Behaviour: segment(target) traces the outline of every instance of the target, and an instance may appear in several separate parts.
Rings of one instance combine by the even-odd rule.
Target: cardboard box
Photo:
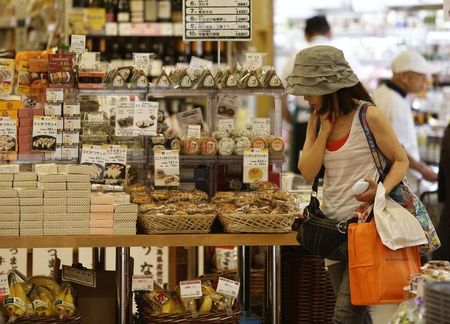
[[[135,235],[136,233],[136,227],[131,227],[129,228],[113,228],[113,234],[116,235]]]
[[[42,183],[59,183],[66,182],[67,178],[67,175],[65,174],[38,174],[38,181]]]
[[[44,221],[65,221],[67,218],[67,214],[65,213],[52,213],[44,212]]]
[[[70,197],[68,198],[67,199],[67,205],[78,206],[90,206],[90,198],[74,198]]]
[[[22,198],[42,198],[43,196],[43,190],[41,189],[23,188],[19,188],[21,189],[17,189],[19,197]]]
[[[37,188],[37,182],[35,181],[14,181],[13,183],[13,187],[16,188]]]
[[[136,221],[122,221],[114,220],[113,224],[113,228],[136,228]]]
[[[24,214],[43,213],[44,211],[43,205],[38,206],[32,205],[28,205],[30,206],[20,206],[20,213],[23,214]],[[30,199],[38,199],[36,198],[27,198]],[[42,199],[41,197],[40,199]]]
[[[90,219],[93,220],[108,220],[112,221],[114,218],[113,213],[104,213],[98,212],[100,213],[91,213],[90,215]]]
[[[114,207],[114,212],[117,213],[133,213],[137,214],[138,210],[138,206],[139,205],[130,203],[131,204],[115,204]]]
[[[18,197],[18,192],[16,190],[12,189],[0,189],[0,198],[13,198]]]
[[[57,164],[53,163],[47,163],[45,164],[36,164],[34,167],[36,173],[39,174],[56,174],[58,169]]]
[[[91,196],[91,204],[94,205],[113,205],[114,203],[114,198],[111,196],[106,194],[98,193],[92,193]]]
[[[20,207],[16,205],[14,206],[9,206],[1,205],[0,203],[0,214],[19,214],[20,212]]]
[[[18,229],[19,227],[19,220],[16,220],[12,221],[2,221],[0,224],[0,232],[6,229]]]
[[[113,229],[111,228],[92,228],[91,226],[90,230],[90,234],[93,235],[112,235],[113,233]]]
[[[67,185],[67,189],[70,190],[91,190],[91,184],[89,183],[84,183],[68,182]]]
[[[77,206],[67,205],[66,209],[67,213],[90,213],[90,206]]]
[[[43,228],[42,227],[40,228],[20,228],[20,236],[43,236],[44,234]]]
[[[44,201],[44,206],[66,206],[67,198],[44,198],[43,203]],[[45,207],[44,208],[45,210]]]
[[[0,182],[0,188],[4,189],[2,188],[8,189],[13,187],[13,185],[12,181],[4,181]]]
[[[27,221],[21,220],[19,224],[19,225],[21,229],[30,228],[43,228],[43,220],[31,220]]]
[[[88,198],[90,201],[90,197],[91,191],[85,190],[68,190],[67,193],[67,197],[78,198]]]
[[[51,214],[66,214],[66,205],[63,205],[59,206],[45,206],[45,212]]]
[[[93,204],[92,197],[91,195],[91,213],[113,213],[114,211],[114,207],[111,203],[111,205],[99,205]]]
[[[52,183],[46,183],[38,182],[38,185],[37,185],[39,189],[47,190],[51,191],[52,190],[65,190],[67,189],[67,185],[66,182]]]
[[[78,182],[80,183],[85,182],[90,183],[90,175],[88,174],[67,174],[67,182]]]
[[[1,229],[0,232],[0,236],[19,236],[19,227],[12,229]]]
[[[2,198],[0,204],[6,206],[19,206],[19,198],[17,197],[13,198]]]
[[[42,206],[43,204],[43,198],[20,198],[20,206]]]
[[[113,224],[113,220],[105,219],[92,219],[91,217],[90,223],[90,227],[93,228],[111,228],[112,230]]]
[[[114,220],[117,221],[134,221],[134,223],[137,219],[137,213],[114,213]]]
[[[23,222],[40,221],[42,222],[44,218],[44,214],[41,212],[38,212],[34,213],[24,213],[20,214],[20,221]]]
[[[89,226],[90,214],[91,213],[67,213],[66,215],[66,219],[70,221],[73,220],[79,220],[86,221]]]
[[[16,221],[16,222],[20,220],[20,215],[17,211],[17,213],[13,213],[3,214],[0,213],[0,229],[1,227],[1,223],[4,222]]]
[[[81,165],[69,164],[71,165],[66,165],[66,167],[65,172],[69,174],[79,174],[90,175],[92,170],[91,166],[87,165]]]
[[[37,174],[34,172],[19,172],[21,173],[14,174],[14,180],[17,181],[36,181],[37,179]]]
[[[67,195],[68,191],[66,190],[58,190],[60,191],[52,190],[44,190],[44,199],[47,198],[67,198]]]
[[[14,177],[14,174],[10,173],[1,174],[0,172],[0,182],[9,182],[13,181]]]
[[[5,165],[0,165],[0,174],[17,173],[19,173],[20,167],[18,164],[3,164]]]

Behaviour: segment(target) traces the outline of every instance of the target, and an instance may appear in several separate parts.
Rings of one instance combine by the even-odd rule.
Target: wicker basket
[[[219,313],[199,314],[198,318],[193,318],[191,314],[160,314],[156,315],[151,313],[151,310],[149,306],[143,298],[144,294],[140,292],[134,294],[138,312],[137,315],[139,324],[147,324],[170,323],[184,323],[188,324],[205,323],[238,324],[240,316],[240,311],[236,310],[233,310],[232,314],[223,313]]]
[[[205,215],[201,214],[195,215],[177,215],[173,216],[169,215],[153,215],[145,214],[138,217],[139,224],[145,234],[167,234],[172,233],[176,234],[181,233],[209,233],[212,224],[216,216],[217,215]]]
[[[279,233],[290,232],[294,221],[297,215],[295,214],[220,214],[219,219],[224,227],[224,231],[228,233]]]
[[[74,317],[61,319],[57,317],[26,317],[18,318],[14,321],[7,323],[24,324],[77,324],[81,323],[81,316],[78,312]]]

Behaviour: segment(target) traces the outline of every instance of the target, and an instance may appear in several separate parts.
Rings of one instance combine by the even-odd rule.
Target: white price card
[[[79,284],[84,286],[96,288],[96,274],[95,270],[85,269],[80,269],[64,265],[62,267],[62,281],[67,281]]]
[[[68,104],[64,103],[63,110],[63,115],[66,116],[79,116],[80,114],[80,104]]]
[[[189,137],[200,138],[201,136],[201,125],[188,125],[187,132],[187,136]]]
[[[32,151],[55,151],[56,149],[57,136],[58,124],[58,117],[40,116],[34,116],[33,119],[32,142]]]
[[[17,121],[15,118],[5,117],[0,117],[0,136],[2,137],[2,141],[0,141],[0,152],[11,152],[16,151],[17,145]]]
[[[269,156],[267,148],[260,149],[252,148],[248,148],[244,150],[243,167],[243,183],[252,183],[258,181],[268,181],[268,166]]]
[[[91,181],[99,181],[103,180],[104,173],[105,167],[105,161],[106,151],[103,146],[95,145],[86,144],[82,145],[81,160],[80,164],[85,165],[91,165]]]
[[[221,277],[219,277],[219,279],[216,291],[221,294],[222,294],[226,296],[230,296],[234,298],[237,298],[239,293],[240,283],[236,281]]]
[[[62,103],[64,100],[64,90],[62,89],[47,88],[46,91],[46,96],[47,102],[56,103]]]
[[[60,103],[46,103],[44,107],[45,116],[61,116],[62,114],[62,108]]]
[[[134,106],[135,108],[134,102],[119,102],[116,109],[116,119],[115,132],[115,136],[125,136],[129,137],[133,136]]]
[[[183,40],[251,40],[252,22],[251,10],[252,0],[187,0],[183,2],[183,26],[184,30],[183,35]]]
[[[226,118],[228,119],[219,119],[218,121],[218,125],[217,129],[220,130],[226,130],[230,131],[234,129],[234,120],[230,118]]]
[[[136,102],[133,117],[133,136],[143,135],[146,136],[155,136],[157,133],[157,118],[158,114],[159,102]]]
[[[180,284],[180,294],[182,299],[187,299],[194,298],[192,299],[201,298],[203,294],[202,293],[201,280],[190,280],[186,281],[180,281],[179,286]]]
[[[81,70],[92,70],[96,68],[96,65],[100,63],[100,52],[84,52],[86,53],[82,53],[80,62],[79,66]]]
[[[154,281],[154,279],[152,275],[133,275],[132,280],[132,291],[153,291]]]
[[[83,53],[85,52],[86,46],[86,35],[71,35],[71,46],[70,48],[71,52],[78,53],[78,54]]]
[[[155,182],[155,186],[179,186],[180,184],[179,150],[155,150],[154,155],[155,174],[154,176]]]
[[[8,275],[6,274],[0,274],[0,295],[0,299],[2,299],[1,297],[6,296],[10,294],[8,282]]]
[[[127,145],[102,145],[105,150],[105,170],[104,175],[106,184],[121,184],[125,180],[127,159]]]
[[[247,53],[246,56],[246,60],[244,66],[246,69],[251,70],[257,70],[257,69],[262,67],[264,61],[267,56],[267,53]]]
[[[184,132],[186,134],[188,126],[189,125],[203,125],[204,122],[202,112],[200,108],[194,108],[194,109],[177,113],[177,119],[179,124],[181,128]]]
[[[151,55],[150,53],[133,53],[133,60],[134,64],[138,69],[142,69],[147,75],[149,72],[150,67],[151,61],[150,63]]]
[[[269,118],[254,118],[252,121],[252,131],[254,135],[270,135],[271,128],[270,125],[271,122]]]
[[[115,22],[106,22],[105,25],[105,35],[108,36],[117,36],[118,32],[118,24]]]

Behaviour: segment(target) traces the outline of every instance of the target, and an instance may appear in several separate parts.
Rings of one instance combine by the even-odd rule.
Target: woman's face
[[[304,96],[304,99],[308,102],[311,109],[317,111],[321,108],[323,100],[322,96]]]

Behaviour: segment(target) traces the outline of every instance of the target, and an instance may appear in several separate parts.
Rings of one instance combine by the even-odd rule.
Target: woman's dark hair
[[[357,109],[358,104],[353,101],[356,100],[362,100],[367,101],[373,104],[373,101],[367,91],[361,83],[362,82],[358,82],[355,86],[350,87],[341,89],[333,93],[329,94],[323,96],[323,100],[321,108],[318,110],[318,114],[322,115],[330,112],[330,116],[336,116],[345,115],[353,110]]]

